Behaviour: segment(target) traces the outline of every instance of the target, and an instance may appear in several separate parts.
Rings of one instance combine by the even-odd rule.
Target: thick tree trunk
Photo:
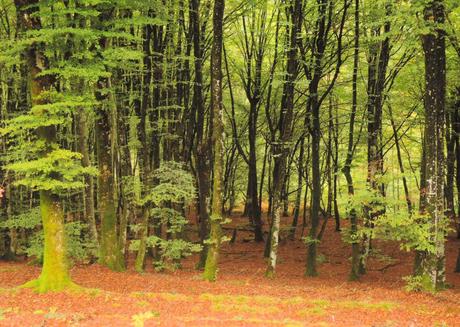
[[[28,286],[32,286],[36,288],[38,292],[42,293],[50,291],[59,291],[73,285],[70,278],[67,255],[66,240],[66,235],[64,225],[64,215],[61,204],[57,196],[48,191],[40,191],[40,209],[42,217],[44,236],[44,245],[43,264],[42,271],[38,279],[29,283]]]
[[[117,185],[115,181],[115,168],[114,161],[117,141],[116,130],[116,118],[117,110],[110,79],[109,77],[101,77],[98,81],[98,88],[95,93],[96,97],[100,104],[95,128],[97,157],[99,173],[98,178],[98,205],[99,217],[101,222],[100,229],[100,238],[99,263],[115,271],[121,271],[125,269],[124,259],[119,242],[118,231],[117,206],[115,194],[117,189]],[[103,9],[98,18],[97,24],[102,30],[107,27],[103,25],[112,18],[113,12],[113,8],[109,7]],[[101,49],[106,49],[110,47],[110,40],[104,36],[99,41]]]
[[[118,241],[117,213],[114,190],[116,186],[114,182],[114,171],[112,157],[112,139],[110,123],[110,109],[104,108],[99,112],[99,117],[96,123],[96,138],[98,165],[99,169],[98,182],[98,203],[99,215],[101,223],[100,232],[100,245],[99,262],[104,265],[115,271],[119,271],[124,270],[124,261]]]
[[[44,248],[43,267],[40,275],[37,279],[25,284],[24,287],[34,287],[38,292],[59,291],[73,286],[70,277],[67,257],[66,238],[64,226],[64,215],[59,197],[48,190],[40,190],[40,207],[44,233]],[[43,76],[38,75],[46,68],[47,62],[41,49],[39,44],[34,44],[27,52],[27,61],[30,79],[30,92],[32,99],[32,106],[44,104],[44,100],[40,98],[42,93],[50,89],[53,82],[51,77],[47,75]],[[39,9],[37,0],[25,1],[19,0],[15,0],[15,4],[17,12],[18,26],[22,26],[26,30],[36,30],[41,28],[40,17],[32,14],[38,14]],[[56,142],[56,130],[55,126],[47,126],[38,128],[38,136],[45,144],[45,148],[41,156],[45,156],[51,151],[52,147]]]
[[[421,266],[421,273],[423,286],[428,289],[435,290],[445,287],[445,242],[444,191],[444,172],[445,168],[444,151],[444,134],[446,71],[445,32],[433,24],[443,24],[445,19],[443,0],[435,0],[428,3],[424,10],[424,17],[426,24],[435,30],[422,36],[422,41],[425,58],[425,96],[424,100],[425,110],[425,140],[426,162],[426,212],[431,218],[431,232],[430,241],[434,247],[434,251],[426,251],[422,257]]]

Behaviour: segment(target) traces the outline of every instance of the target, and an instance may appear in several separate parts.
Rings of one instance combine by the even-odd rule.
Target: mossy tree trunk
[[[98,235],[95,217],[94,188],[94,180],[93,176],[85,176],[85,189],[83,193],[84,209],[85,220],[88,222],[91,239],[95,241],[98,248]],[[77,127],[78,149],[82,156],[82,164],[85,168],[91,166],[91,162],[88,139],[89,139],[89,135],[90,124],[88,120],[88,114],[82,107],[77,114]]]
[[[98,181],[98,202],[99,216],[101,221],[100,234],[100,241],[99,262],[102,264],[115,271],[119,271],[124,270],[124,260],[118,240],[117,221],[117,211],[114,190],[116,186],[114,182],[112,155],[110,119],[110,111],[104,108],[100,111],[96,126],[96,136],[97,154],[99,170]]]
[[[66,236],[64,222],[64,214],[58,197],[49,191],[43,190],[40,193],[40,208],[42,219],[44,234],[44,248],[43,265],[41,273],[38,279],[29,283],[29,285],[33,286],[41,293],[49,291],[59,291],[73,285],[70,278],[68,264],[66,246]]]
[[[100,104],[98,115],[96,122],[96,145],[98,166],[99,170],[98,181],[98,207],[100,222],[100,236],[99,263],[115,271],[121,271],[125,269],[124,257],[119,242],[116,198],[115,194],[117,187],[115,179],[115,171],[114,162],[117,140],[116,129],[116,118],[117,110],[110,77],[100,77],[97,84],[96,97]],[[101,14],[98,16],[97,27],[103,30],[107,28],[106,24],[112,19],[113,12],[114,8],[108,7],[101,10]],[[99,39],[100,48],[104,50],[111,47],[111,40],[104,36]]]
[[[25,284],[24,287],[32,287],[42,293],[50,291],[61,291],[74,285],[71,281],[67,259],[66,242],[66,238],[64,224],[64,216],[59,197],[48,190],[40,190],[40,207],[44,233],[44,248],[43,267],[40,276],[36,279]],[[32,99],[32,106],[45,104],[43,99],[40,98],[42,93],[50,89],[53,83],[53,77],[48,75],[40,76],[39,74],[47,68],[48,64],[41,48],[40,44],[35,44],[28,49],[26,54],[30,84],[30,92]],[[41,22],[38,13],[39,9],[38,5],[39,1],[35,0],[28,1],[24,0],[15,0],[18,23],[26,30],[36,30],[41,28]],[[45,156],[51,151],[52,147],[56,142],[56,130],[55,126],[40,127],[37,131],[38,137],[44,142],[45,146],[40,156]]]
[[[213,19],[213,39],[211,57],[211,96],[212,134],[211,138],[213,149],[213,175],[212,202],[210,220],[210,233],[209,244],[203,276],[205,280],[211,281],[215,281],[217,277],[217,268],[222,236],[222,230],[221,223],[223,219],[222,201],[223,173],[224,164],[223,161],[224,154],[223,153],[224,132],[222,102],[222,61],[223,21],[225,2],[224,0],[215,0],[214,4]]]
[[[152,37],[152,26],[148,24],[143,29],[144,36],[143,45],[144,58],[143,61],[145,67],[145,71],[143,75],[142,97],[142,101],[138,115],[140,119],[138,131],[139,139],[142,146],[141,153],[139,157],[141,165],[141,179],[144,185],[148,185],[151,180],[150,176],[151,172],[151,158],[150,143],[148,140],[147,132],[149,123],[147,119],[148,115],[148,110],[151,105],[151,93],[152,71],[151,49]],[[141,208],[142,217],[140,235],[140,242],[135,263],[135,270],[138,272],[144,272],[145,258],[147,250],[147,240],[149,228],[150,208],[150,204],[144,204]]]

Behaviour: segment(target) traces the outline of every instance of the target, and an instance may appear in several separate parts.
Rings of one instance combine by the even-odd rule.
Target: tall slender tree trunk
[[[83,198],[84,202],[85,219],[88,223],[91,240],[93,240],[99,248],[98,235],[95,216],[94,189],[94,178],[91,176],[85,176],[85,186]],[[89,147],[88,132],[90,128],[87,114],[82,107],[77,114],[78,151],[82,154],[82,163],[83,167],[87,167],[91,166]]]
[[[457,86],[455,92],[455,106],[453,116],[453,121],[452,123],[454,132],[453,134],[455,145],[455,157],[456,165],[455,169],[456,173],[456,177],[455,182],[457,190],[457,211],[458,215],[457,220],[457,238],[460,239],[460,111],[459,113],[460,107],[460,86]]]
[[[305,137],[303,135],[300,144],[300,151],[298,159],[297,183],[296,199],[294,208],[293,219],[289,236],[292,241],[295,237],[295,235],[298,223],[298,220],[300,212],[300,206],[302,197],[303,187],[303,181],[304,169],[305,165],[304,158],[305,147],[304,145],[305,141]]]
[[[357,84],[359,64],[360,36],[360,23],[359,19],[360,15],[360,0],[355,0],[354,21],[354,50],[352,86],[352,105],[349,123],[348,142],[346,159],[342,171],[347,181],[348,195],[351,202],[354,195],[354,187],[351,172],[351,165],[353,160],[354,150],[354,127],[357,108]],[[360,251],[358,235],[358,218],[355,209],[351,208],[348,214],[350,222],[351,254],[351,269],[349,279],[353,281],[358,280],[360,275],[359,269],[360,255]]]
[[[393,116],[392,112],[392,108],[391,105],[388,105],[390,122],[392,127],[397,153],[398,162],[401,174],[402,174],[402,179],[405,196],[407,206],[409,215],[410,214],[411,216],[413,212],[413,207],[412,202],[410,196],[409,189],[406,176],[405,175],[405,171],[402,159],[400,140],[398,136],[397,129]]]
[[[386,20],[383,27],[385,38],[381,41],[371,41],[369,52],[367,95],[367,113],[368,127],[367,134],[368,156],[368,163],[367,182],[370,189],[384,197],[384,186],[380,179],[383,174],[382,139],[381,141],[382,129],[382,124],[383,106],[386,74],[390,55],[390,42],[388,34],[390,31],[391,25],[388,16],[391,11],[391,3],[385,5],[386,14]],[[365,226],[369,229],[370,233],[364,236],[361,252],[360,269],[361,274],[366,273],[366,260],[371,250],[372,232],[375,218],[383,213],[381,209],[376,210],[372,207],[379,207],[383,204],[377,202],[365,207]],[[381,27],[377,26],[372,29],[372,37],[381,37]]]
[[[97,157],[99,173],[98,178],[98,205],[99,217],[101,222],[100,229],[100,238],[99,263],[115,271],[121,271],[125,269],[124,257],[122,253],[118,235],[118,225],[116,196],[117,185],[115,179],[115,154],[117,141],[116,128],[117,121],[115,117],[117,112],[116,104],[112,88],[110,77],[101,77],[98,81],[98,88],[95,93],[96,97],[100,104],[95,128]],[[113,13],[113,8],[109,7],[102,10],[97,21],[97,26],[102,30],[108,27],[104,25],[111,20]],[[100,38],[99,43],[102,50],[110,48],[111,44],[110,39],[104,36]]]
[[[289,32],[289,50],[287,55],[286,74],[282,99],[280,116],[278,124],[278,138],[276,144],[273,145],[273,159],[274,161],[272,187],[271,229],[269,241],[269,261],[265,275],[270,278],[274,277],[275,273],[277,258],[279,235],[280,225],[282,213],[282,194],[286,173],[286,163],[289,152],[289,143],[291,140],[291,127],[293,118],[294,96],[294,83],[297,76],[298,67],[297,48],[297,41],[298,33],[300,33],[302,20],[302,1],[298,0],[293,0],[289,2],[288,10],[291,22]]]
[[[114,170],[112,158],[112,142],[110,109],[108,108],[102,108],[99,113],[99,117],[96,123],[96,138],[98,165],[99,169],[98,182],[98,202],[99,216],[101,221],[99,262],[113,270],[118,271],[124,270],[124,261],[118,241],[117,210],[114,190],[116,186],[114,182]]]
[[[213,148],[213,177],[212,202],[210,220],[210,241],[203,276],[205,280],[211,281],[215,281],[217,277],[217,268],[221,242],[222,238],[222,230],[221,223],[223,219],[222,204],[223,161],[224,126],[223,121],[222,98],[222,56],[223,34],[223,23],[225,0],[215,0],[214,4],[213,19],[213,36],[211,58],[211,81],[212,137],[211,137]]]
[[[190,17],[193,33],[193,43],[195,78],[194,84],[193,103],[192,107],[196,108],[196,144],[194,156],[195,156],[198,191],[198,199],[199,233],[201,244],[203,248],[200,254],[200,259],[197,265],[198,270],[204,268],[208,251],[208,244],[205,242],[209,235],[209,213],[210,191],[210,151],[209,138],[207,137],[205,128],[206,120],[203,95],[203,76],[202,69],[203,51],[201,43],[200,10],[200,5],[199,0],[191,0],[190,5]]]
[[[151,44],[152,40],[152,25],[146,25],[143,30],[144,34],[143,47],[144,57],[143,62],[145,71],[143,75],[142,101],[141,103],[139,115],[139,138],[142,148],[139,158],[141,163],[141,181],[148,189],[152,186],[151,169],[152,160],[151,155],[151,143],[148,138],[147,131],[149,128],[148,111],[151,106],[151,94],[152,72]],[[150,210],[150,204],[146,202],[140,209],[142,217],[140,235],[140,240],[138,252],[136,257],[135,266],[136,271],[141,272],[144,270],[145,261],[145,257],[147,250],[147,239],[149,230]],[[151,16],[150,11],[148,16]]]

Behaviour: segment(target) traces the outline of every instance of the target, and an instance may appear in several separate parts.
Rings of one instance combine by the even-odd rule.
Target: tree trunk
[[[443,30],[433,24],[443,24],[445,19],[443,0],[436,0],[428,3],[424,10],[424,18],[427,25],[434,29],[431,33],[422,35],[422,43],[425,56],[425,96],[424,100],[425,110],[425,140],[426,162],[426,212],[431,218],[432,227],[430,241],[434,247],[434,251],[426,251],[422,257],[421,268],[421,274],[423,286],[428,289],[435,290],[443,288],[445,284],[445,242],[444,191],[444,172],[445,168],[444,153],[444,134],[446,71],[445,34]]]
[[[64,215],[59,197],[48,190],[40,190],[40,207],[44,233],[44,250],[43,265],[41,273],[38,279],[29,282],[24,285],[26,287],[32,287],[42,293],[50,291],[59,291],[73,286],[70,277],[67,257],[66,236],[64,226]],[[30,92],[32,99],[32,106],[45,104],[43,99],[39,97],[52,87],[53,79],[50,75],[38,76],[46,68],[47,62],[42,51],[40,44],[35,44],[29,48],[26,55],[30,79]],[[18,26],[22,26],[25,30],[37,30],[41,28],[41,22],[39,17],[32,14],[38,14],[39,9],[37,0],[15,0],[15,4],[17,12]],[[56,130],[55,126],[45,126],[38,129],[38,137],[45,143],[45,148],[41,155],[45,156],[52,150],[52,146],[56,144]]]
[[[354,187],[351,172],[351,166],[353,159],[355,143],[354,142],[354,127],[357,108],[357,84],[359,64],[360,34],[360,23],[359,19],[360,15],[360,10],[359,8],[360,0],[355,0],[354,23],[354,55],[352,85],[352,108],[350,116],[349,124],[348,141],[347,154],[344,166],[342,170],[347,182],[349,201],[352,201],[354,194]],[[352,281],[358,280],[360,275],[359,271],[360,253],[358,234],[358,219],[356,211],[352,208],[348,213],[350,222],[351,256],[351,269],[349,279]]]
[[[282,189],[286,174],[286,163],[289,152],[289,144],[291,137],[294,103],[294,83],[297,76],[298,67],[297,48],[297,41],[298,33],[300,33],[302,20],[302,1],[298,0],[292,0],[289,4],[288,10],[291,22],[289,32],[289,48],[287,56],[286,73],[282,99],[280,116],[278,126],[279,133],[277,142],[273,146],[273,157],[274,161],[272,187],[271,229],[269,243],[269,261],[265,275],[270,278],[274,277],[275,273],[277,258],[279,233],[282,211]]]
[[[139,138],[142,148],[141,154],[139,155],[141,171],[141,180],[144,186],[148,189],[152,188],[151,167],[152,163],[151,152],[151,142],[149,142],[147,135],[147,130],[150,128],[148,119],[147,121],[149,107],[151,109],[151,93],[152,71],[151,46],[152,38],[152,25],[146,25],[143,30],[144,34],[143,46],[144,58],[143,62],[145,71],[143,75],[142,102],[140,107],[139,118]],[[140,209],[141,215],[142,215],[139,247],[135,263],[135,270],[141,273],[144,269],[145,257],[147,250],[147,239],[149,230],[150,210],[150,204],[146,202]],[[150,11],[148,16],[151,16]]]
[[[202,62],[203,51],[201,43],[200,9],[198,0],[191,0],[190,19],[193,31],[193,43],[195,78],[194,84],[193,103],[192,107],[196,108],[196,144],[194,156],[195,156],[198,192],[199,234],[202,247],[203,246],[197,268],[202,269],[204,268],[208,251],[208,244],[205,242],[209,235],[209,213],[208,209],[210,200],[210,149],[209,140],[206,134],[205,128],[206,120],[203,95],[203,83]]]
[[[368,187],[374,192],[384,196],[384,186],[380,179],[383,174],[383,159],[381,151],[382,145],[381,134],[382,136],[382,123],[383,105],[386,75],[390,53],[390,42],[388,34],[390,31],[391,25],[388,19],[391,9],[391,4],[386,4],[385,22],[383,28],[385,35],[383,40],[378,42],[374,41],[370,44],[368,65],[367,104],[367,112],[368,128],[367,132],[368,160],[368,170],[367,179]],[[360,272],[363,275],[366,271],[366,260],[371,248],[373,222],[377,216],[383,214],[382,210],[376,210],[372,207],[378,207],[382,205],[377,200],[377,203],[372,203],[364,208],[365,216],[365,226],[370,229],[370,233],[364,236],[362,249],[361,249]],[[381,36],[381,27],[377,26],[372,29],[372,37],[376,38]]]
[[[210,219],[210,241],[203,276],[205,280],[211,281],[215,281],[217,277],[217,267],[222,236],[222,230],[221,223],[223,219],[222,204],[223,159],[223,152],[224,132],[222,102],[222,55],[223,33],[223,21],[225,0],[215,0],[213,16],[213,36],[211,58],[211,84],[212,134],[211,138],[213,147],[213,176],[212,203]]]
[[[294,208],[293,219],[289,236],[291,240],[294,240],[300,212],[300,207],[303,189],[303,185],[304,165],[305,167],[304,158],[304,154],[305,148],[304,146],[305,138],[303,135],[300,144],[300,151],[298,161],[298,170],[297,174],[298,174],[296,198],[295,204]]]
[[[116,206],[114,190],[116,186],[114,182],[114,171],[112,157],[112,139],[110,121],[110,109],[104,107],[99,114],[99,118],[96,123],[96,138],[98,165],[99,169],[98,182],[98,200],[99,216],[101,221],[100,238],[100,247],[99,262],[102,264],[115,271],[120,271],[124,270],[124,261],[118,241],[118,235]]]
[[[413,211],[412,204],[410,197],[408,185],[406,176],[405,175],[405,171],[402,159],[401,149],[400,148],[400,144],[397,131],[397,128],[393,117],[391,105],[388,105],[390,122],[392,127],[397,153],[398,162],[401,174],[402,174],[403,187],[404,189],[406,202],[408,210],[409,215],[412,215]]]
[[[84,200],[85,220],[88,224],[90,237],[97,245],[99,248],[98,235],[95,216],[94,189],[94,178],[91,176],[85,176],[85,186],[83,200]],[[91,166],[88,138],[88,132],[90,127],[88,123],[88,116],[82,107],[77,114],[77,120],[78,150],[82,155],[82,166],[87,167]]]

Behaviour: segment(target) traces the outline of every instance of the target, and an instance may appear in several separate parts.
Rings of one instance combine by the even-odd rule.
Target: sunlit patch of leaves
[[[143,327],[146,321],[147,321],[154,318],[157,318],[161,315],[157,312],[153,311],[148,311],[146,312],[140,313],[132,316],[132,325],[135,327]]]

